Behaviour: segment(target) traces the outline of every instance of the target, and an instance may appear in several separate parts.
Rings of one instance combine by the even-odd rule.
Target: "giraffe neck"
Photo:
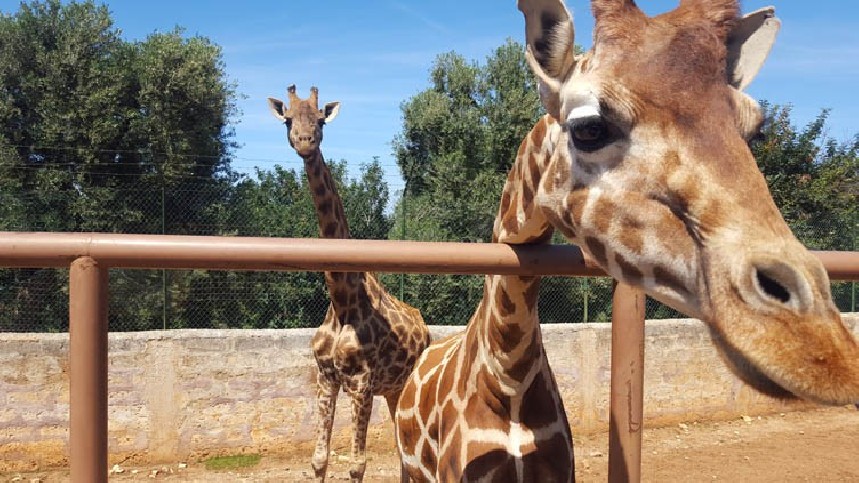
[[[540,277],[510,276],[495,275],[486,277],[484,298],[481,304],[481,314],[476,325],[489,368],[499,377],[499,381],[513,390],[521,384],[526,385],[538,370],[543,359],[541,337],[537,307]],[[534,201],[541,179],[550,160],[551,143],[545,138],[552,118],[544,117],[535,126],[520,146],[515,163],[511,168],[502,196],[493,231],[493,243],[536,244],[548,242],[554,230]]]
[[[331,173],[323,158],[321,151],[318,149],[304,159],[305,170],[308,180],[308,184],[318,218],[320,236],[324,238],[349,239],[350,233],[342,201]],[[358,294],[362,290],[366,292],[368,279],[373,279],[372,275],[362,272],[324,272],[325,279],[335,311],[339,314],[345,314],[345,309],[353,305],[356,301],[366,297],[366,293]]]
[[[318,219],[320,236],[326,238],[349,239],[350,235],[349,229],[342,202],[329,168],[324,161],[321,151],[317,149],[310,155],[304,158],[304,162],[308,183]]]

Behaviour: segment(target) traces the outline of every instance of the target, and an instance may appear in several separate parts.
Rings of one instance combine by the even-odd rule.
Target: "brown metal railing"
[[[605,276],[601,270],[587,261],[577,246],[516,247],[500,244],[473,244],[399,241],[302,239],[63,233],[32,233],[0,232],[0,268],[70,268],[69,304],[70,412],[69,458],[72,483],[107,481],[107,346],[108,268],[269,270],[286,271],[365,271],[419,273],[496,274]],[[643,408],[644,294],[624,284],[616,284],[612,317],[609,481],[639,481]],[[859,252],[815,252],[834,280],[859,280]]]

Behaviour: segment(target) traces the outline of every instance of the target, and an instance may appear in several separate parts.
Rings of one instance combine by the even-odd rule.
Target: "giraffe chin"
[[[857,369],[859,360],[849,355],[828,353],[826,360],[804,354],[798,357],[783,346],[774,352],[750,350],[746,340],[732,341],[731,334],[723,334],[724,324],[708,324],[711,337],[722,359],[731,371],[742,381],[754,389],[767,396],[784,400],[801,399],[825,405],[840,405],[851,404],[859,408],[859,379]],[[754,346],[764,345],[765,338],[756,340]],[[855,353],[855,344],[853,349],[845,352]],[[790,359],[793,363],[785,363]]]
[[[719,355],[731,371],[735,375],[743,382],[764,395],[778,399],[787,400],[795,400],[800,398],[776,382],[765,374],[754,364],[726,341],[712,326],[708,324],[711,336],[718,350]]]

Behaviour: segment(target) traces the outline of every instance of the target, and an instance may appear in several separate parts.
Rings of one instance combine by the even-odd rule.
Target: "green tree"
[[[776,204],[797,238],[810,249],[823,250],[859,250],[859,134],[846,142],[840,142],[825,136],[828,110],[824,110],[811,122],[802,129],[795,127],[790,119],[791,107],[764,104],[766,119],[759,139],[752,143],[752,150],[765,177]],[[833,298],[842,310],[855,310],[856,302],[855,283],[833,283],[832,290]]]
[[[859,207],[859,135],[849,142],[841,142],[825,137],[825,124],[829,110],[824,110],[803,129],[797,129],[790,120],[791,106],[772,106],[764,104],[766,119],[758,140],[752,143],[752,150],[764,175],[775,202],[796,236],[811,249],[853,250],[856,238],[855,224]]]
[[[347,186],[344,182],[341,193],[352,239],[386,239],[394,221],[387,214],[389,191],[387,184],[383,179],[384,173],[378,158],[374,157],[373,161],[360,167],[361,178],[351,180]],[[338,175],[335,179],[345,179],[345,173],[346,163],[343,161],[337,165]]]
[[[231,123],[236,110],[234,86],[226,79],[220,48],[201,37],[184,37],[180,31],[154,34],[141,42],[125,42],[113,24],[108,9],[91,1],[62,3],[58,0],[24,2],[16,13],[0,17],[0,230],[91,231],[138,233],[212,233],[235,176],[228,163],[233,145]],[[130,271],[118,276],[112,309],[111,322],[116,328],[142,328],[160,325],[161,311],[146,297],[160,292],[161,276],[152,272]],[[54,297],[39,306],[60,308],[33,318],[45,320],[49,329],[63,329],[66,316],[56,317],[65,307],[65,274],[58,271],[3,271],[0,280],[8,295],[1,300],[7,310],[26,294],[33,294],[37,283]],[[133,295],[148,294],[128,299],[126,290]]]

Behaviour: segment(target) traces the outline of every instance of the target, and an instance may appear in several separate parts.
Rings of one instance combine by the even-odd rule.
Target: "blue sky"
[[[347,159],[353,174],[358,165],[379,155],[393,194],[403,186],[389,144],[401,127],[400,103],[426,87],[429,67],[438,53],[454,50],[468,58],[481,61],[508,37],[523,42],[524,22],[513,0],[355,1],[282,0],[278,1],[97,0],[109,6],[116,24],[127,40],[145,38],[150,32],[170,30],[177,25],[185,28],[187,34],[207,36],[222,47],[228,77],[237,83],[237,91],[247,97],[240,101],[241,116],[236,127],[237,140],[241,145],[234,166],[244,171],[277,164],[300,169],[300,160],[286,142],[285,128],[269,114],[265,99],[269,96],[284,98],[286,85],[294,83],[303,98],[312,84],[320,88],[320,102],[341,101],[340,115],[326,129],[322,150],[327,159]],[[775,2],[783,26],[770,58],[748,92],[756,98],[794,106],[794,122],[806,124],[824,107],[832,108],[828,134],[843,141],[859,131],[859,97],[855,93],[859,71],[859,3],[843,0],[809,2],[796,0],[783,1],[747,0],[742,3],[746,12]],[[567,0],[575,18],[577,43],[589,48],[593,21],[587,0]],[[650,15],[673,8],[677,1],[641,0],[637,3]],[[0,0],[0,11],[11,13],[18,9],[18,1]]]

